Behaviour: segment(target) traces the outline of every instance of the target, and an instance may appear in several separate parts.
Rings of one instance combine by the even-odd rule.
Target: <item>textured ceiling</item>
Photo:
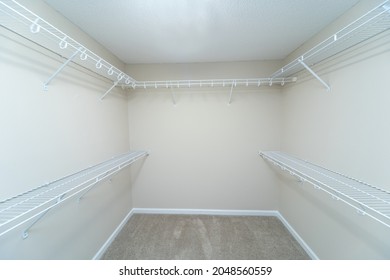
[[[125,63],[177,63],[200,62],[245,61],[253,60],[282,59],[323,28],[356,4],[359,0],[171,0],[44,0],[50,5],[107,48]]]

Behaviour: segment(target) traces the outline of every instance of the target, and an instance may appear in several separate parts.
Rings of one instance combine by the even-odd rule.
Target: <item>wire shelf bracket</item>
[[[390,192],[381,188],[374,186],[336,172],[332,171],[309,162],[278,151],[266,151],[258,153],[262,158],[272,163],[283,171],[287,171],[290,175],[294,176],[302,182],[310,183],[316,189],[321,190],[328,194],[334,199],[345,203],[355,209],[358,214],[368,216],[386,227],[390,228]]]
[[[236,83],[234,82],[232,82],[230,90],[229,101],[228,100],[228,105],[230,105],[232,100],[233,89]]]
[[[44,84],[43,86],[43,90],[46,91],[48,90],[48,86],[51,81],[68,65],[81,50],[81,48],[80,48],[75,52],[59,67],[56,72],[52,74]]]
[[[118,85],[119,81],[115,81],[113,85],[102,95],[101,100],[102,100],[110,93],[112,89],[116,87]]]
[[[320,83],[324,85],[327,90],[328,91],[332,90],[331,89],[329,85],[320,77],[303,61],[303,59],[302,57],[299,61],[302,66],[317,79]]]
[[[178,105],[177,104],[176,97],[173,90],[172,86],[170,86],[170,89],[172,101],[174,106]]]
[[[24,230],[22,234],[22,238],[24,239],[28,238],[29,234],[29,230],[42,219],[44,218],[44,216],[53,208],[48,208],[48,209],[41,213],[28,227]],[[59,196],[56,200],[55,204],[52,206],[55,206],[60,203],[63,198],[64,198],[65,194],[60,196]]]
[[[22,233],[24,239],[28,237],[30,229],[44,217],[50,210],[66,201],[72,197],[79,196],[78,202],[90,191],[100,183],[105,180],[109,179],[114,175],[126,167],[138,160],[149,155],[148,151],[134,151],[116,157],[96,165],[92,166],[49,183],[43,185],[0,202],[0,236],[5,234],[26,223],[30,223]]]

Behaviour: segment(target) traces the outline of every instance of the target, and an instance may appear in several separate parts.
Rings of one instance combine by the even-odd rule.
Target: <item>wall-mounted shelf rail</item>
[[[324,81],[312,70],[312,66],[317,64],[326,59],[377,35],[382,32],[388,30],[390,27],[390,0],[388,0],[383,2],[328,38],[309,50],[277,71],[271,75],[271,78],[292,77],[302,70],[306,69],[329,90],[330,86]]]
[[[307,182],[311,184],[316,188],[321,190],[329,194],[334,198],[343,202],[356,209],[360,214],[367,215],[377,221],[390,228],[390,192],[388,191],[332,171],[311,163],[286,154],[278,151],[268,151],[259,153],[263,158],[271,162],[283,170],[288,172],[292,175],[297,177],[300,182]]]
[[[136,161],[148,155],[147,151],[134,151],[113,158],[109,160],[54,181],[43,185],[8,199],[0,201],[0,236],[26,223],[31,222],[22,235],[25,239],[28,235],[28,230],[50,210],[65,201],[77,195],[81,197],[93,187],[104,180],[108,179],[121,170]]]
[[[134,79],[117,68],[81,44],[28,9],[17,2],[12,0],[2,0],[0,3],[0,25],[20,35],[57,54],[65,59],[64,63],[44,82],[43,86],[46,91],[49,84],[62,70],[70,61],[74,62],[112,81],[113,84],[129,84],[135,81]]]

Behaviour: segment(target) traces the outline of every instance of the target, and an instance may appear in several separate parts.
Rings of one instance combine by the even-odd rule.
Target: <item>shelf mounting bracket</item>
[[[94,188],[100,181],[98,178],[96,178],[94,183],[91,184],[83,194],[82,193],[78,199],[78,202],[80,202],[86,194]]]
[[[66,67],[81,50],[81,48],[80,48],[75,52],[59,67],[46,81],[43,86],[43,90],[46,91],[48,90],[48,86],[51,81]]]
[[[100,99],[103,100],[111,91],[114,87],[116,87],[119,81],[115,81],[113,85],[104,93]]]
[[[236,82],[234,81],[233,81],[231,86],[229,99],[228,104],[229,105],[230,105],[232,100],[233,88]]]
[[[60,203],[65,195],[64,193],[63,195],[59,196],[54,204],[49,208],[41,214],[39,215],[37,219],[33,222],[23,231],[22,238],[25,239],[29,236],[29,230],[45,216],[55,205]]]
[[[301,65],[308,71],[321,83],[326,87],[327,91],[330,91],[331,90],[330,86],[309,67],[303,60],[303,58],[302,58],[298,60]]]
[[[111,172],[107,172],[100,178],[96,178],[94,182],[89,185],[86,190],[82,193],[78,199],[78,202],[80,202],[87,193],[88,193],[96,186],[101,182],[106,179],[109,178],[108,180],[111,184],[112,183],[112,179],[109,177],[113,176],[113,173]],[[123,168],[119,166],[117,169],[117,171],[119,171]]]
[[[175,107],[177,103],[176,101],[175,94],[174,94],[172,85],[171,83],[170,89],[171,93],[172,101],[174,105]]]

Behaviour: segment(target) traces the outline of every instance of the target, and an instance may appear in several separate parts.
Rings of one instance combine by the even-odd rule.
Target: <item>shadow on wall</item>
[[[147,156],[140,159],[133,163],[131,167],[131,172],[130,177],[131,185],[132,185],[136,183],[138,178],[140,174],[143,169],[145,162],[150,155],[148,154]]]
[[[44,49],[32,42],[27,42],[21,38],[15,38],[16,35],[12,34],[0,34],[0,39],[4,39],[7,40],[7,44],[0,44],[0,58],[2,62],[13,66],[24,71],[29,71],[42,78],[33,83],[32,87],[36,87],[36,90],[44,92],[43,88],[43,84],[66,60],[65,58],[57,54],[46,49]],[[60,81],[67,84],[87,89],[100,94],[96,97],[101,97],[105,91],[109,89],[112,84],[112,82],[92,72],[76,62],[72,62],[61,71],[48,86],[48,92],[50,92],[50,88]],[[127,99],[127,94],[122,92],[122,90],[115,90],[110,92],[110,96],[114,96],[117,98]],[[23,48],[23,51],[18,51],[18,48]],[[90,82],[90,78],[94,79],[94,82]],[[31,52],[31,56],[27,54]]]
[[[318,64],[313,66],[313,70],[322,78],[326,78],[326,76],[332,73],[341,69],[347,68],[359,63],[370,59],[388,52],[390,51],[390,31],[386,31],[381,34],[364,42],[345,50]],[[315,78],[307,71],[302,71],[299,75],[298,81],[294,84],[299,84]]]

